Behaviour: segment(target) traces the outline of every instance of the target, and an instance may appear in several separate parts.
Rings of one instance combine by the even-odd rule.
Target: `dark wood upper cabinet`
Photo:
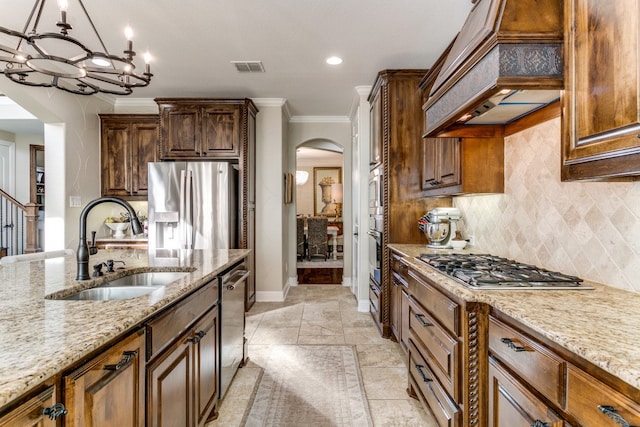
[[[563,102],[563,118],[562,181],[640,175],[640,84],[638,78],[640,59],[640,45],[638,31],[640,23],[640,3],[634,0],[566,0],[564,4],[565,26],[565,88]]]
[[[148,172],[147,163],[156,161],[156,153],[159,136],[159,117],[155,115],[123,115],[110,114],[100,115],[101,123],[101,187],[103,196],[116,196],[131,200],[146,200],[148,193]]]
[[[230,159],[239,158],[242,140],[242,131],[247,125],[247,114],[243,114],[248,106],[246,100],[242,99],[156,99],[160,109],[161,123],[161,139],[159,155],[162,160],[195,159]]]

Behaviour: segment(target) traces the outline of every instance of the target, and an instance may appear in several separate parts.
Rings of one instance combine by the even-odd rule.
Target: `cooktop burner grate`
[[[583,284],[583,280],[577,277],[559,273],[505,258],[486,254],[421,254],[419,259],[429,265],[441,271],[466,286],[477,289],[594,289]]]

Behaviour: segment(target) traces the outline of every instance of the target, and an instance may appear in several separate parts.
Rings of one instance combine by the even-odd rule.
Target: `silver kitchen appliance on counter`
[[[229,162],[197,162],[157,162],[148,164],[149,189],[148,194],[149,240],[149,249],[229,249],[238,247],[238,174],[237,165]]]
[[[427,247],[435,249],[446,249],[451,248],[449,241],[455,236],[457,228],[456,223],[461,217],[461,213],[459,209],[455,208],[435,208],[419,219],[419,227],[424,233],[428,240]]]

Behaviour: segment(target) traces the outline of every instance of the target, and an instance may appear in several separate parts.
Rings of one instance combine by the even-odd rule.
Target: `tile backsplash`
[[[478,249],[495,254],[624,289],[640,292],[640,182],[560,182],[560,175],[560,119],[556,118],[511,136],[505,139],[505,194],[455,197],[452,203],[463,212],[463,219],[459,224],[464,237],[473,235]]]

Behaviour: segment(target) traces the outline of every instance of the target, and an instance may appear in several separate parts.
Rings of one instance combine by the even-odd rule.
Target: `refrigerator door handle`
[[[188,249],[193,249],[194,245],[194,235],[193,212],[193,172],[189,169],[187,172],[187,178],[186,204],[186,215],[185,219],[187,224],[186,228],[185,239],[185,247]]]
[[[186,170],[181,170],[180,173],[179,201],[179,221],[178,228],[179,226],[180,246],[181,248],[185,248],[186,240],[186,232],[187,227],[186,214],[186,204],[187,182]]]

